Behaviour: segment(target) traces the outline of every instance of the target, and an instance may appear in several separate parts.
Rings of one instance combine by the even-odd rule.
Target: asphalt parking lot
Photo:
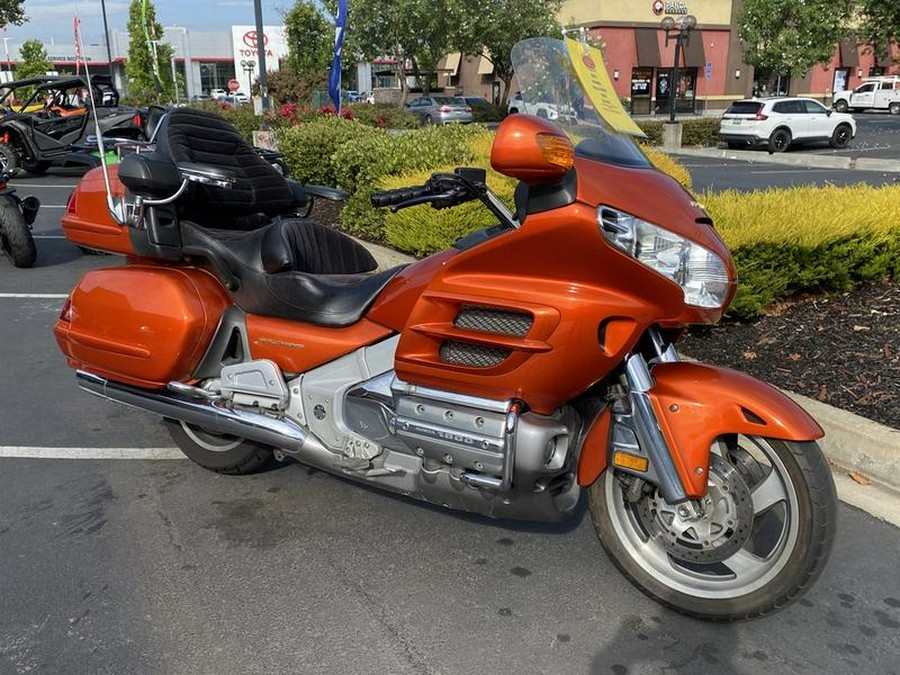
[[[836,548],[823,577],[803,600],[769,619],[732,625],[708,625],[668,612],[633,589],[606,559],[583,510],[571,522],[549,527],[469,517],[376,492],[294,463],[254,476],[237,478],[214,475],[178,457],[156,418],[79,393],[50,331],[66,293],[85,270],[119,263],[115,256],[85,256],[60,236],[59,219],[78,172],[54,170],[49,176],[13,181],[23,194],[36,194],[45,205],[36,224],[38,267],[21,271],[0,260],[0,357],[7,383],[0,423],[0,675],[27,673],[616,673],[900,673],[900,530],[842,503]]]

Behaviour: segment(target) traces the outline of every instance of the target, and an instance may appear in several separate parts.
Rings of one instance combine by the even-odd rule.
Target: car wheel
[[[891,103],[888,110],[891,115],[900,115],[900,102]]]
[[[508,112],[509,115],[518,114],[519,111],[518,108],[513,107],[515,108],[510,108]]]
[[[540,107],[537,111],[537,116],[540,118],[544,119],[548,119],[549,118],[549,114],[547,110]]]
[[[838,100],[840,101],[835,102],[834,106],[833,106],[836,111],[842,113],[847,112],[848,108],[847,102],[843,100]]]
[[[831,137],[830,142],[831,147],[838,149],[845,148],[848,144],[852,136],[852,131],[849,125],[845,124],[839,124],[834,130]]]
[[[19,172],[20,164],[18,154],[13,146],[8,143],[0,143],[0,171],[8,172],[10,177],[14,176]]]
[[[791,142],[792,138],[791,133],[786,129],[777,129],[770,137],[768,143],[768,149],[770,153],[783,152],[787,149]]]
[[[426,126],[431,126],[433,123],[433,119],[431,115],[427,115],[424,117],[423,124]]]

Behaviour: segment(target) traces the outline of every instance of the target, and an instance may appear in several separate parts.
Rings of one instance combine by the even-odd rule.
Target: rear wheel
[[[615,564],[644,593],[677,611],[705,620],[728,621],[756,617],[781,609],[801,595],[822,572],[831,549],[835,531],[837,506],[833,481],[825,459],[816,443],[795,443],[750,436],[728,436],[714,443],[710,466],[708,495],[694,502],[695,512],[665,502],[655,488],[634,492],[633,479],[609,470],[589,488],[590,511],[599,537]]]
[[[849,107],[847,102],[843,100],[838,100],[840,101],[835,102],[834,107],[835,111],[843,113],[847,111]]]
[[[431,115],[427,115],[424,117],[423,124],[426,126],[431,126],[433,123],[433,119]]]
[[[784,152],[790,144],[792,139],[791,133],[786,129],[777,129],[770,137],[768,144],[768,149],[770,153],[776,153]]]
[[[900,102],[895,102],[890,104],[888,110],[891,115],[900,115]]]
[[[273,461],[273,453],[270,448],[233,436],[214,434],[200,427],[173,420],[165,420],[170,436],[187,457],[202,467],[218,473],[233,475],[249,474],[263,469]]]
[[[0,172],[5,171],[12,177],[18,173],[20,166],[19,156],[15,149],[11,143],[0,143]]]
[[[16,267],[24,268],[33,266],[36,260],[36,248],[31,232],[18,207],[11,198],[0,196],[0,245],[3,251],[12,261]]]
[[[833,131],[830,141],[830,147],[838,149],[845,148],[851,139],[852,135],[852,131],[849,125],[845,124],[840,124]]]

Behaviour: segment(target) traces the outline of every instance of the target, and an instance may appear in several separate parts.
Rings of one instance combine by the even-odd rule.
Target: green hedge
[[[682,146],[714,146],[718,143],[719,117],[704,117],[700,118],[682,118]],[[664,121],[660,120],[636,120],[638,126],[646,133],[648,137],[646,142],[651,145],[661,145]]]
[[[333,158],[341,147],[363,138],[387,135],[384,131],[354,121],[350,121],[331,115],[325,115],[306,123],[280,129],[277,133],[279,147],[290,170],[292,177],[301,182],[346,187],[350,186],[341,182],[338,175],[338,167]]]
[[[405,109],[389,104],[379,104],[357,103],[349,106],[349,111],[353,120],[374,127],[394,129],[413,129],[420,126],[419,117]]]

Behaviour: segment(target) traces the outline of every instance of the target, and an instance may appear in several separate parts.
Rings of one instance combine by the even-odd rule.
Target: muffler
[[[40,208],[40,201],[35,197],[29,196],[21,200],[20,206],[22,215],[27,225],[32,225],[37,215]]]
[[[282,420],[248,410],[227,408],[215,401],[192,398],[165,390],[150,391],[115,382],[78,369],[76,373],[77,384],[82,390],[105,399],[157,414],[161,416],[201,427],[211,433],[230,435],[283,450],[309,463],[327,468],[333,465],[337,456],[329,451],[313,436],[300,426],[288,420]]]

